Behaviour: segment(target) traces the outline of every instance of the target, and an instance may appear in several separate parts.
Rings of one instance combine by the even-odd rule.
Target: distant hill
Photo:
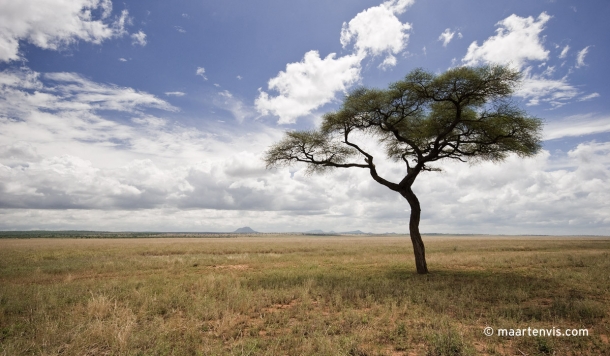
[[[357,230],[353,231],[341,232],[343,234],[369,234],[371,233],[367,233],[360,231],[362,230]]]
[[[238,229],[233,232],[235,233],[256,233],[258,232],[254,230],[249,227],[241,227],[243,228],[238,228]]]
[[[305,231],[306,234],[322,234],[326,233],[322,230],[318,229],[314,230]]]

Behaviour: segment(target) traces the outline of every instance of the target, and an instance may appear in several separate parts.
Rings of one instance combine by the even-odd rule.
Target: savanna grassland
[[[402,236],[334,237],[284,236],[218,238],[54,239],[0,239],[0,355],[479,355],[610,355],[610,238],[498,237],[425,237],[430,275],[416,275],[409,238]],[[503,328],[588,329],[589,337],[484,336],[484,327]]]

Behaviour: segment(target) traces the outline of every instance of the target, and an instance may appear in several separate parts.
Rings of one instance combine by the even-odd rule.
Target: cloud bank
[[[149,93],[94,82],[73,73],[39,73],[24,69],[0,74],[0,229],[80,229],[190,231],[233,231],[237,225],[247,224],[261,231],[302,231],[318,228],[326,230],[407,231],[408,204],[398,195],[373,181],[365,170],[338,170],[323,176],[306,176],[303,167],[266,170],[260,156],[268,146],[281,137],[282,131],[262,126],[254,130],[224,132],[220,129],[203,131],[190,127],[183,127],[162,116],[177,109]],[[610,227],[610,212],[604,209],[610,190],[610,144],[586,142],[554,159],[546,152],[532,159],[509,158],[504,164],[485,163],[474,166],[445,162],[442,173],[429,173],[414,185],[423,207],[422,230],[428,232],[546,233],[601,233]],[[394,179],[403,173],[403,166],[380,161],[377,168],[383,176]],[[557,124],[545,131],[546,139],[569,136],[575,132]],[[604,125],[608,119],[601,117],[584,117],[582,127]],[[122,113],[131,119],[125,121],[111,119]],[[148,110],[159,110],[159,116],[151,115]],[[232,98],[230,92],[223,92],[222,98]],[[595,130],[610,130],[606,125]]]

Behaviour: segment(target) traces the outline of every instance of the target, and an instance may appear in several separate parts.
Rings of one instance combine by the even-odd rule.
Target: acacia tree
[[[338,111],[325,114],[319,130],[286,132],[283,139],[270,147],[264,156],[268,168],[302,162],[307,164],[309,173],[321,172],[331,168],[366,168],[375,181],[400,194],[406,199],[411,208],[409,229],[415,257],[417,274],[428,274],[423,242],[419,230],[421,210],[419,201],[411,188],[421,172],[441,170],[430,164],[442,160],[453,160],[474,162],[483,160],[500,161],[512,153],[522,157],[535,155],[540,149],[542,121],[530,116],[511,101],[511,95],[521,79],[521,73],[504,66],[457,67],[439,75],[417,69],[408,74],[404,80],[391,84],[387,90],[358,88],[347,95]],[[404,176],[400,182],[392,182],[379,175],[371,151],[364,150],[364,145],[356,143],[356,138],[375,139],[385,150],[386,157],[404,166]]]

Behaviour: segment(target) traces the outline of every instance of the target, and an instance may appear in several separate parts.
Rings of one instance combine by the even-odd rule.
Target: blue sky
[[[230,231],[245,224],[261,231],[350,230],[406,232],[409,207],[402,198],[371,180],[365,172],[342,170],[320,176],[306,176],[302,166],[266,171],[260,157],[287,130],[316,128],[323,113],[337,109],[344,94],[358,85],[384,88],[418,66],[437,73],[459,65],[507,64],[523,72],[524,79],[514,98],[530,113],[545,120],[543,151],[536,157],[524,160],[511,157],[503,164],[443,164],[444,172],[421,175],[414,187],[422,204],[422,231],[454,233],[555,234],[608,234],[610,223],[610,111],[608,105],[607,65],[610,4],[606,1],[539,0],[535,1],[396,0],[380,1],[157,1],[119,2],[107,0],[0,0],[0,229],[66,229],[192,231]],[[398,179],[404,168],[388,163],[379,167],[388,178]]]

